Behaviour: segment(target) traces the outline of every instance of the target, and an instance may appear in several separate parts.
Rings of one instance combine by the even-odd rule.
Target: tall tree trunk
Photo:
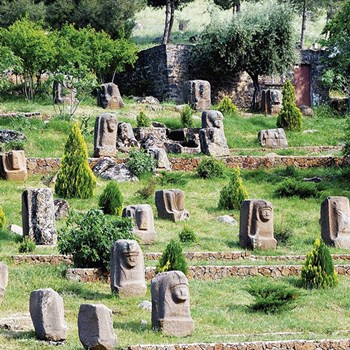
[[[172,30],[174,21],[175,5],[175,0],[171,0],[171,7],[170,18],[170,22],[168,34],[167,43],[171,42],[170,41],[170,37]]]
[[[241,7],[241,0],[235,0],[235,2],[233,4],[233,9],[232,7],[233,13],[233,15],[235,15],[240,11]]]
[[[302,19],[301,35],[300,42],[300,46],[302,50],[304,46],[305,33],[306,29],[307,14],[307,10],[308,0],[304,0],[303,8]]]
[[[256,74],[254,74],[247,72],[248,74],[251,78],[253,82],[254,89],[251,106],[251,111],[256,111],[257,109],[257,98],[260,91],[260,87],[258,79],[260,77]]]
[[[165,24],[164,33],[163,35],[162,44],[167,44],[169,40],[170,33],[171,27],[171,5],[172,1],[170,0],[166,0],[165,19]]]

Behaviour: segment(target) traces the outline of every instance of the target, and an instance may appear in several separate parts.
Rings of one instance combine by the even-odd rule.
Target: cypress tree
[[[108,184],[101,195],[99,199],[99,205],[104,213],[105,214],[110,214],[114,215],[121,216],[123,207],[123,197],[118,185],[115,181],[112,181],[108,183]]]
[[[292,131],[300,131],[302,126],[302,114],[300,110],[295,103],[295,90],[293,86],[289,80],[284,84],[282,91],[283,96],[282,103],[282,109],[278,115],[277,120],[277,127]]]
[[[77,123],[74,124],[65,146],[65,151],[61,163],[60,169],[55,186],[55,190],[56,194],[64,198],[80,198],[85,199],[93,196],[93,192],[96,186],[96,178],[89,166],[87,147],[79,127]]]
[[[6,217],[4,212],[3,211],[2,207],[0,207],[0,229],[4,229],[6,221]]]

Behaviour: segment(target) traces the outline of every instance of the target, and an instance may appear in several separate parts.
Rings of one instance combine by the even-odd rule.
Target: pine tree
[[[230,181],[228,185],[223,188],[220,193],[220,197],[218,207],[220,209],[225,209],[230,210],[235,209],[239,209],[242,201],[248,198],[248,194],[243,184],[242,177],[241,179],[240,171],[238,167],[233,169],[233,173]]]
[[[293,86],[289,80],[284,85],[282,91],[283,96],[282,103],[282,109],[278,115],[277,120],[277,127],[292,131],[300,131],[302,126],[302,114],[300,110],[295,103],[295,90]]]
[[[180,243],[175,240],[171,240],[165,249],[162,255],[156,268],[156,273],[160,273],[163,272],[176,270],[181,271],[186,275],[188,274],[188,266],[180,244]]]
[[[55,186],[55,190],[56,194],[64,198],[80,198],[85,199],[93,196],[93,192],[96,186],[96,178],[89,166],[87,147],[77,123],[75,123],[72,129],[65,146],[65,151],[61,163],[60,169]]]
[[[337,275],[335,271],[332,257],[330,253],[329,249],[323,241],[319,239],[316,239],[313,250],[308,253],[303,267],[301,273],[301,280],[303,287],[308,289],[315,288],[319,288],[334,287],[337,285],[338,281]]]
[[[5,227],[6,219],[5,213],[3,211],[2,207],[0,207],[0,230],[4,228]]]
[[[104,213],[105,214],[110,214],[119,216],[122,214],[123,204],[123,197],[118,185],[115,181],[112,181],[108,183],[108,184],[105,188],[99,199],[99,205]]]

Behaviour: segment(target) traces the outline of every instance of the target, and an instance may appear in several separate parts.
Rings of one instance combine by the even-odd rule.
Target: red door
[[[311,90],[310,81],[311,73],[310,75],[311,70],[311,66],[309,65],[302,65],[294,69],[294,84],[296,96],[296,104],[297,106],[304,105],[312,107],[311,106]]]

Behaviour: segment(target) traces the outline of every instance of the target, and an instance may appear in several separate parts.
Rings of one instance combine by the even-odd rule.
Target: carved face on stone
[[[107,130],[110,132],[112,132],[116,130],[117,126],[117,121],[113,118],[109,118],[111,119],[107,119]]]
[[[136,266],[138,262],[139,254],[139,252],[137,248],[137,245],[132,242],[124,242],[121,247],[121,251],[120,251],[122,258],[123,261],[126,266],[127,267],[132,268]]]
[[[262,205],[264,206],[260,206],[258,210],[258,218],[263,222],[267,222],[272,219],[272,209],[271,207],[267,205]]]
[[[180,303],[184,302],[188,299],[189,295],[189,293],[188,286],[185,284],[178,284],[174,286],[173,286],[171,290],[172,297],[175,303]]]

